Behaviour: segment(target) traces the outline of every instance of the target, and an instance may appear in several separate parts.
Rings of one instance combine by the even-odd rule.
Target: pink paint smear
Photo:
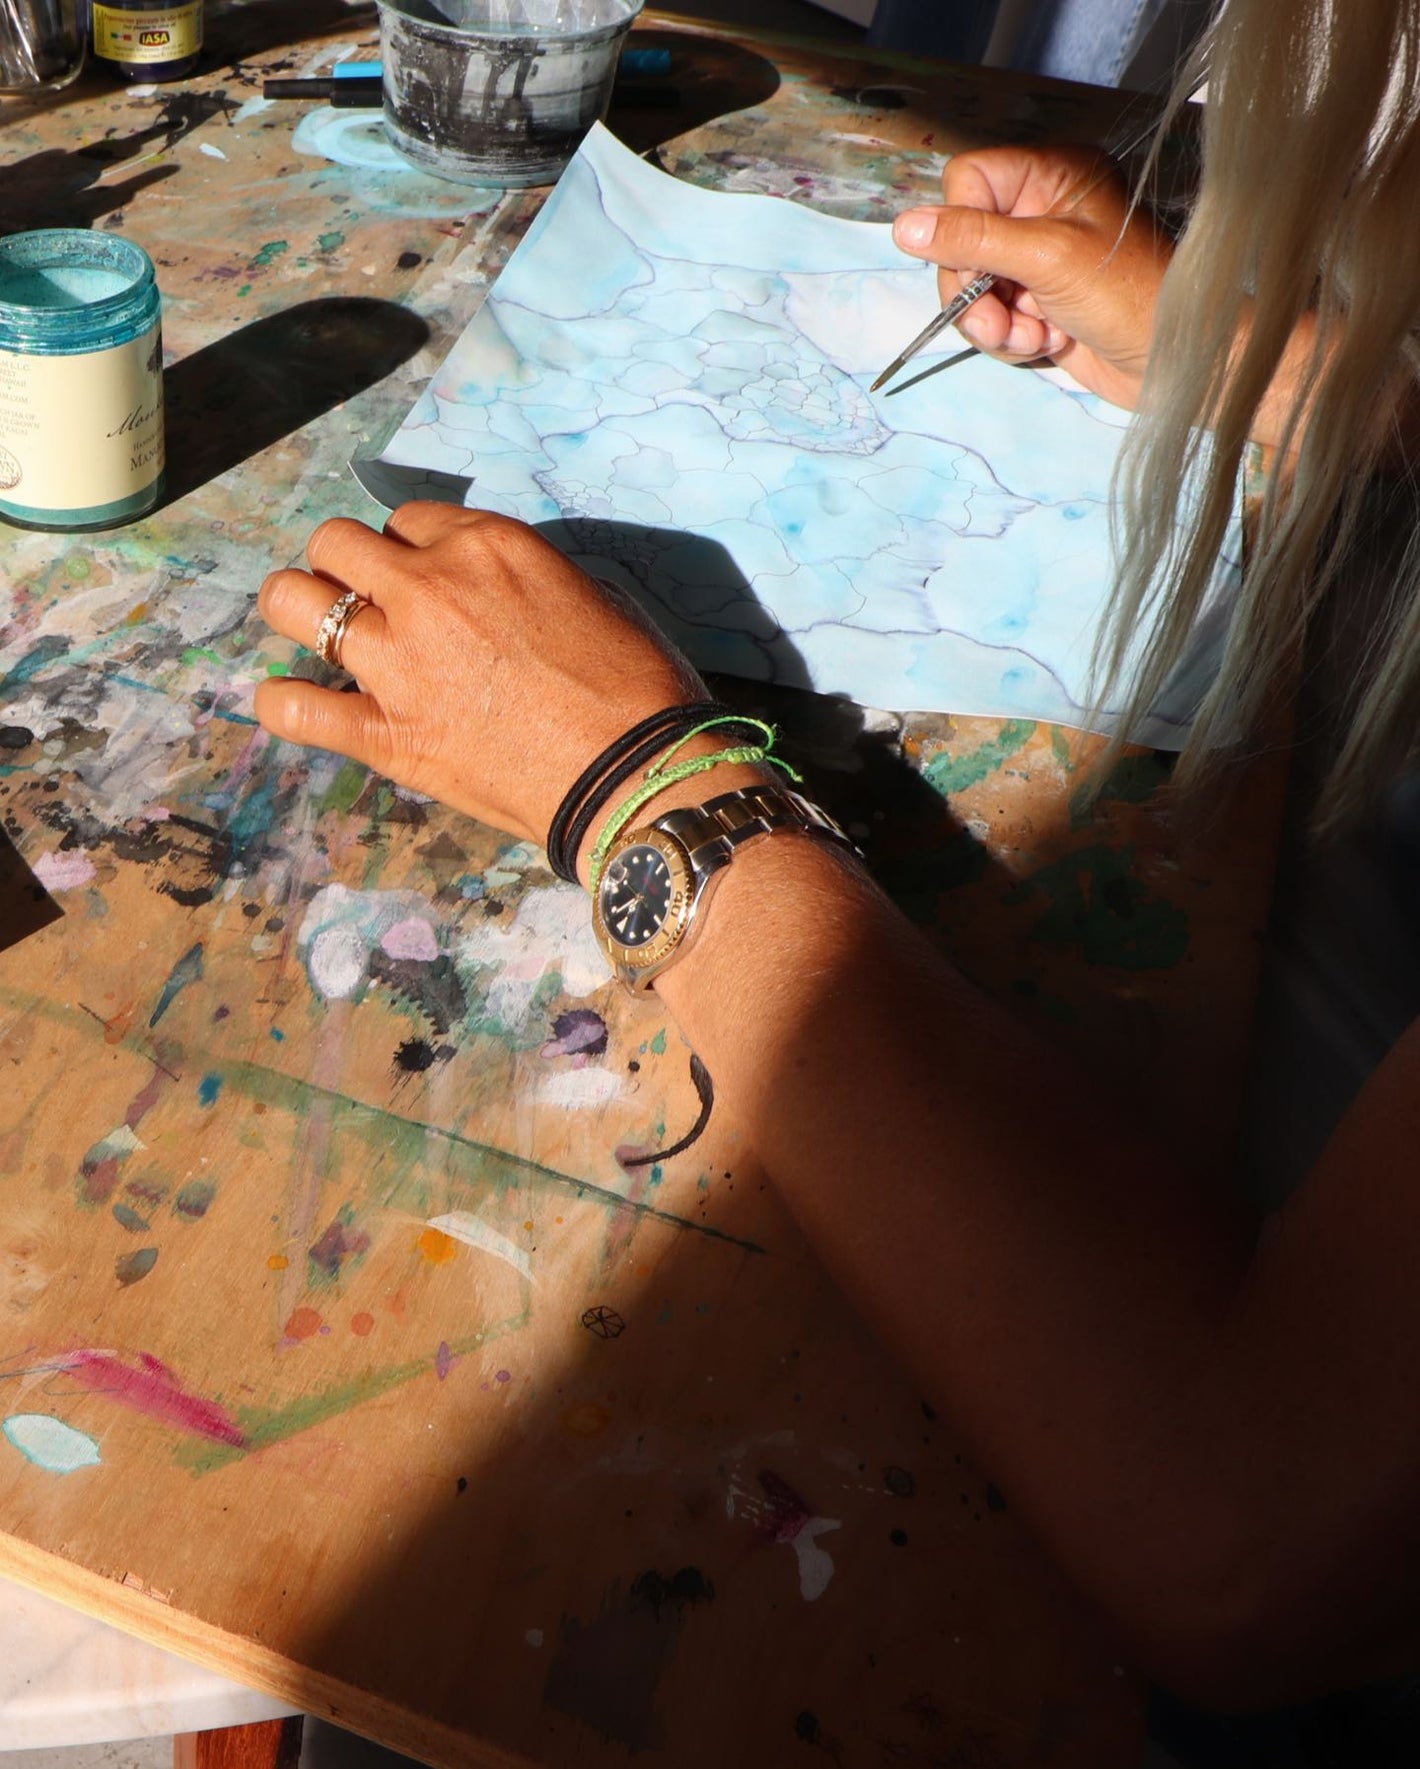
[[[37,1368],[85,1377],[81,1392],[106,1394],[143,1415],[204,1438],[235,1447],[245,1447],[247,1438],[223,1408],[185,1390],[170,1370],[157,1359],[143,1352],[135,1364],[124,1362],[117,1352],[94,1350],[80,1350],[50,1359]]]

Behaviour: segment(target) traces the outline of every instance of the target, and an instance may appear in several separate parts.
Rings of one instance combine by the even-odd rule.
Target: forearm
[[[1249,1259],[1246,1232],[1148,1142],[1122,1127],[1120,1112],[1057,1051],[1037,1042],[957,976],[871,886],[814,843],[791,838],[752,845],[731,868],[699,942],[657,987],[715,1079],[717,1098],[743,1127],[828,1268],[934,1400],[951,1409],[995,1477],[1064,1563],[1118,1615],[1148,1611],[1169,1553],[1183,1555],[1168,1602],[1185,1607],[1191,1521],[1220,1498],[1199,1476],[1192,1394],[1216,1366],[1219,1335]]]

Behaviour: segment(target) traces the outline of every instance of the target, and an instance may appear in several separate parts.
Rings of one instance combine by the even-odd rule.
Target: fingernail
[[[930,244],[935,230],[935,217],[932,211],[926,210],[907,211],[897,217],[893,225],[894,240],[901,246],[911,248],[920,248]]]

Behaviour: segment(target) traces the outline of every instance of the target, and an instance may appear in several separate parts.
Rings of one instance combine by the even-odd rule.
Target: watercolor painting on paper
[[[924,357],[896,391],[871,396],[868,384],[936,309],[934,273],[902,258],[884,226],[844,220],[769,197],[713,192],[667,177],[597,128],[587,140],[478,313],[378,460],[354,463],[364,487],[390,507],[414,497],[450,498],[532,521],[588,569],[634,589],[699,667],[847,695],[869,706],[1086,723],[1091,641],[1110,587],[1109,483],[1128,416],[1054,373],[1008,367],[979,356],[924,378]],[[1212,668],[1237,572],[1223,566],[1190,662],[1139,739],[1175,749]]]

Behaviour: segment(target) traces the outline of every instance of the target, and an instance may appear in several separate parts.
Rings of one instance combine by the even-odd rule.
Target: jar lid
[[[122,343],[152,326],[158,315],[158,296],[153,263],[142,247],[120,236],[78,229],[42,229],[0,238],[0,349],[56,354],[80,353]]]

